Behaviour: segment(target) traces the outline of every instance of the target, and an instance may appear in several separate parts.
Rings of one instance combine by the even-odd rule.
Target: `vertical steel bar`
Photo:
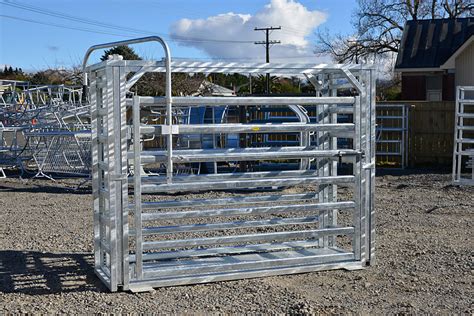
[[[401,106],[402,118],[401,117],[402,128],[400,137],[400,141],[401,161],[401,168],[404,169],[405,167],[405,127],[406,129],[405,120],[405,114],[406,116],[405,110],[405,106],[403,105]]]
[[[335,88],[335,82],[334,75],[330,73],[329,78],[329,85],[330,96],[337,97],[337,88]],[[334,105],[330,105],[328,109],[333,114],[329,114],[329,123],[337,124],[337,113],[330,110],[337,108],[337,104],[332,104]],[[333,227],[337,227],[337,220],[338,210],[336,209],[329,212],[329,221]],[[338,188],[336,184],[332,184],[330,187],[330,202],[337,202],[337,193]],[[329,175],[333,176],[337,176],[338,162],[334,160],[331,163],[330,173]],[[331,137],[329,140],[331,150],[337,150],[337,137]],[[329,236],[329,247],[333,247],[336,246],[336,236]]]
[[[370,122],[369,129],[369,136],[370,158],[369,165],[370,183],[367,194],[369,200],[367,213],[369,217],[369,231],[368,231],[370,242],[370,248],[369,259],[371,265],[375,264],[376,257],[375,256],[375,238],[376,234],[375,229],[375,178],[376,172],[375,168],[376,160],[376,137],[375,133],[376,119],[376,75],[374,69],[366,70],[365,71],[368,77],[366,83],[367,94],[369,95],[368,105],[370,110],[368,120]]]
[[[128,183],[127,179],[128,165],[128,160],[127,153],[128,149],[127,130],[128,130],[127,123],[126,89],[127,71],[121,66],[119,75],[120,79],[120,145],[121,161],[120,165],[121,185],[121,201],[122,209],[120,210],[121,226],[121,232],[119,236],[121,243],[121,263],[122,285],[124,290],[128,290],[129,282],[129,240],[128,231],[129,227],[128,220],[129,213],[128,200]]]
[[[370,139],[370,105],[369,98],[367,94],[367,89],[370,89],[370,85],[367,81],[366,71],[358,71],[358,76],[356,80],[360,87],[358,91],[360,98],[360,149],[364,154],[361,158],[361,167],[360,196],[361,210],[360,219],[361,231],[360,235],[361,255],[361,260],[364,265],[367,261],[369,252],[368,245],[369,241],[368,230],[368,214],[367,210],[369,202],[367,193],[370,185],[368,171],[364,167],[370,159],[370,145],[367,143]]]
[[[98,116],[99,104],[97,95],[98,91],[96,87],[96,74],[94,71],[91,75],[90,87],[92,87],[91,96],[91,138],[92,172],[93,209],[94,215],[94,266],[96,271],[100,270],[101,266],[100,233],[100,214],[101,210],[100,195],[100,178],[101,178],[99,170],[99,144],[98,140],[99,128],[99,121],[100,117]]]
[[[354,193],[354,200],[356,205],[353,214],[353,224],[355,229],[352,242],[352,248],[355,256],[355,260],[361,260],[361,226],[362,204],[362,199],[361,201],[362,194],[361,187],[362,189],[361,172],[361,157],[354,157],[352,162],[353,170],[353,174],[355,178]],[[356,95],[356,97],[353,109],[353,122],[355,125],[355,131],[353,139],[353,148],[358,151],[361,151],[360,142],[362,132],[361,127],[361,106],[360,97]]]
[[[167,182],[170,183],[172,182],[173,172],[173,138],[172,125],[173,127],[172,118],[172,94],[171,59],[171,55],[168,47],[165,42],[160,39],[162,44],[165,51],[165,63],[166,71],[165,76],[166,80],[165,87],[166,107],[167,115],[168,133],[166,139],[167,137],[167,149],[168,153],[167,160]]]
[[[453,182],[455,182],[459,181],[459,173],[458,160],[460,160],[458,155],[459,149],[459,125],[460,103],[460,95],[461,91],[460,87],[456,87],[455,113],[454,135],[453,162]]]
[[[141,159],[140,152],[141,154],[140,131],[140,97],[134,97],[133,100],[133,141],[134,163],[134,216],[135,226],[134,224],[135,232],[135,254],[136,258],[135,269],[136,277],[139,281],[143,279],[143,258],[142,222],[141,213],[142,209],[141,190]]]
[[[116,280],[117,286],[123,284],[123,259],[122,249],[123,233],[123,227],[122,220],[123,216],[122,193],[122,141],[121,132],[122,126],[121,119],[122,115],[121,111],[122,107],[122,96],[124,96],[121,90],[123,86],[122,82],[122,78],[120,74],[120,67],[113,67],[113,91],[114,133],[114,141],[113,145],[114,149],[114,154],[113,158],[114,162],[114,172],[113,172],[116,189],[115,194],[115,209],[116,227],[112,237],[116,240],[115,247],[114,259],[116,267]]]
[[[108,197],[109,202],[108,217],[107,242],[110,250],[109,255],[111,290],[116,292],[117,288],[117,242],[116,238],[117,230],[117,216],[116,218],[117,211],[115,169],[116,162],[115,159],[115,109],[115,95],[114,91],[116,86],[115,80],[115,75],[113,67],[106,67],[106,98],[107,120],[107,160],[108,170],[106,178],[107,179]]]
[[[458,126],[460,127],[458,130],[458,140],[459,138],[457,156],[458,158],[457,162],[458,166],[457,167],[458,181],[460,181],[462,177],[462,170],[463,146],[464,148],[462,141],[464,137],[464,120],[463,116],[459,115],[459,119]],[[459,114],[463,114],[464,112],[464,106],[465,92],[464,88],[460,88],[459,103]]]
[[[213,144],[213,148],[216,149],[217,149],[217,144],[216,135],[214,132],[212,135]],[[215,107],[212,107],[212,124],[216,124],[215,117]],[[217,171],[217,162],[213,162],[214,172],[215,174],[219,173]]]
[[[324,107],[321,105],[316,105],[316,122],[320,124],[324,123]],[[324,150],[324,132],[318,131],[316,134],[316,138],[317,146],[319,150]],[[323,210],[319,212],[319,228],[324,228],[328,226],[327,220],[326,211]],[[325,195],[326,185],[318,185],[318,202],[322,203],[326,202]],[[324,160],[321,158],[316,158],[316,167],[318,171],[318,176],[324,176]],[[315,75],[315,82],[320,82],[322,87],[324,85],[324,78],[322,74]],[[320,247],[327,247],[325,242],[328,238],[320,237],[318,242]],[[322,96],[322,91],[316,87],[316,96]]]

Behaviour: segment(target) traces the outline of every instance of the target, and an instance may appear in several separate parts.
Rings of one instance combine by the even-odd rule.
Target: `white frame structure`
[[[360,269],[375,262],[374,203],[375,150],[375,73],[371,67],[356,65],[258,64],[215,63],[192,61],[172,62],[167,44],[159,36],[92,46],[84,59],[85,81],[90,93],[92,124],[92,164],[93,178],[95,272],[111,291],[123,290],[142,291],[155,287],[191,284],[334,269]],[[265,73],[306,76],[319,89],[316,97],[172,97],[171,92],[171,72],[190,73]],[[173,124],[172,113],[175,108],[195,106],[289,106],[301,118],[298,123],[261,124],[220,123],[214,124]],[[299,132],[300,145],[291,147],[248,148],[173,149],[173,139],[179,135],[202,134],[269,133]],[[201,162],[288,160],[300,160],[299,170],[250,171],[196,175],[174,173],[174,164]],[[117,57],[86,67],[88,57],[93,50],[139,42],[158,41],[165,50],[165,59],[161,61],[125,61]],[[146,72],[163,72],[166,79],[166,96],[126,98],[129,90]],[[169,194],[175,192],[190,194],[218,190],[230,191],[230,197],[180,200]],[[161,125],[143,125],[143,109],[162,109],[167,120]],[[166,170],[163,174],[148,176],[140,172],[128,173],[131,166],[143,166],[150,163],[164,165]],[[142,144],[151,134],[166,138],[166,146],[157,150],[144,150]],[[358,92],[353,97],[338,97],[334,79],[344,80]],[[317,106],[321,120],[312,124],[301,110],[301,106]],[[251,194],[256,190],[294,187],[300,187],[305,193],[284,194],[278,189],[270,194]],[[337,149],[337,137],[352,138],[354,149]],[[337,123],[337,113],[353,113],[353,123]],[[352,165],[351,174],[339,175],[337,166],[343,162]],[[350,197],[337,195],[339,186],[347,188]],[[126,113],[130,107],[133,113],[130,121]],[[339,222],[338,212],[344,213]]]
[[[456,90],[455,119],[454,141],[453,160],[453,183],[457,185],[474,185],[474,86],[458,86]],[[463,172],[463,170],[467,170],[471,168],[471,172]]]

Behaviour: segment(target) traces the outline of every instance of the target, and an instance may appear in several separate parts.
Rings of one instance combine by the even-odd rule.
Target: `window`
[[[442,75],[430,75],[426,76],[426,99],[429,101],[442,101]]]

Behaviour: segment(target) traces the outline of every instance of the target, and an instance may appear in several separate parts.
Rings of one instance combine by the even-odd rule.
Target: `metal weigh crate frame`
[[[457,185],[474,185],[474,87],[464,86],[458,86],[456,90],[455,128],[454,135],[453,168],[453,183]],[[466,170],[471,169],[470,174],[462,172],[464,168]]]
[[[94,223],[95,272],[111,291],[123,290],[142,291],[155,287],[191,284],[334,269],[361,269],[375,261],[374,220],[375,132],[375,78],[372,68],[356,65],[252,64],[185,62],[172,62],[167,44],[159,36],[98,45],[89,48],[84,60],[85,82],[90,90],[92,121],[92,152]],[[326,77],[347,79],[358,92],[356,97],[319,96],[307,98],[293,97],[267,97],[259,98],[237,97],[171,97],[171,71],[189,73],[271,73],[283,75],[304,75],[319,87],[324,87]],[[173,107],[218,106],[243,106],[268,105],[293,107],[301,117],[301,123],[277,124],[207,124],[173,125],[171,115]],[[173,150],[173,137],[184,134],[265,133],[273,132],[300,132],[300,146],[273,148],[233,148]],[[299,170],[221,173],[204,175],[174,175],[173,163],[266,160],[297,159],[301,161]],[[155,40],[163,46],[166,58],[161,61],[129,61],[113,59],[86,67],[88,58],[94,50]],[[242,190],[303,185],[318,191],[299,194],[245,195],[211,199],[175,200],[169,193],[217,190]],[[145,72],[164,72],[166,77],[166,95],[162,97],[135,97],[131,100],[126,98],[127,92]],[[161,125],[145,125],[141,123],[141,110],[148,107],[166,107],[166,123]],[[129,167],[159,162],[166,166],[166,175],[146,176],[136,171],[131,177],[128,173]],[[156,151],[142,151],[142,141],[152,133],[167,138],[166,147]],[[318,106],[321,121],[310,124],[298,108],[304,105]],[[343,160],[353,165],[353,172],[348,175],[337,175],[337,165]],[[353,149],[337,150],[337,137],[353,138]],[[338,185],[348,185],[352,199],[347,200],[337,197]],[[337,113],[353,113],[354,123],[337,123]],[[338,226],[338,211],[347,212],[350,225]],[[157,193],[164,194],[165,201],[144,201],[144,197]],[[169,221],[196,219],[204,220],[198,223],[170,224]],[[348,249],[337,248],[341,235],[347,236]],[[264,227],[274,228],[297,227],[261,233],[258,229]],[[338,91],[327,86],[317,94],[328,95]],[[132,121],[127,122],[126,111],[131,105],[133,114]],[[309,137],[318,137],[318,146],[312,146],[309,142]],[[268,218],[231,219],[250,215]],[[297,213],[306,217],[291,217],[291,212]],[[240,229],[250,229],[251,233],[239,233]],[[159,220],[165,224],[148,226]],[[193,233],[204,233],[199,237],[193,237]]]

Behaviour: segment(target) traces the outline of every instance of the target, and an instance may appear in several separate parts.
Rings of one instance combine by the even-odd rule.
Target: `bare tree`
[[[336,62],[357,62],[361,59],[368,59],[378,55],[384,55],[398,52],[405,22],[409,20],[444,18],[452,18],[470,16],[474,15],[474,3],[470,0],[358,0],[358,7],[353,17],[354,34],[350,35],[337,34],[333,35],[326,30],[317,34],[318,39],[316,49],[316,54],[331,55]]]

